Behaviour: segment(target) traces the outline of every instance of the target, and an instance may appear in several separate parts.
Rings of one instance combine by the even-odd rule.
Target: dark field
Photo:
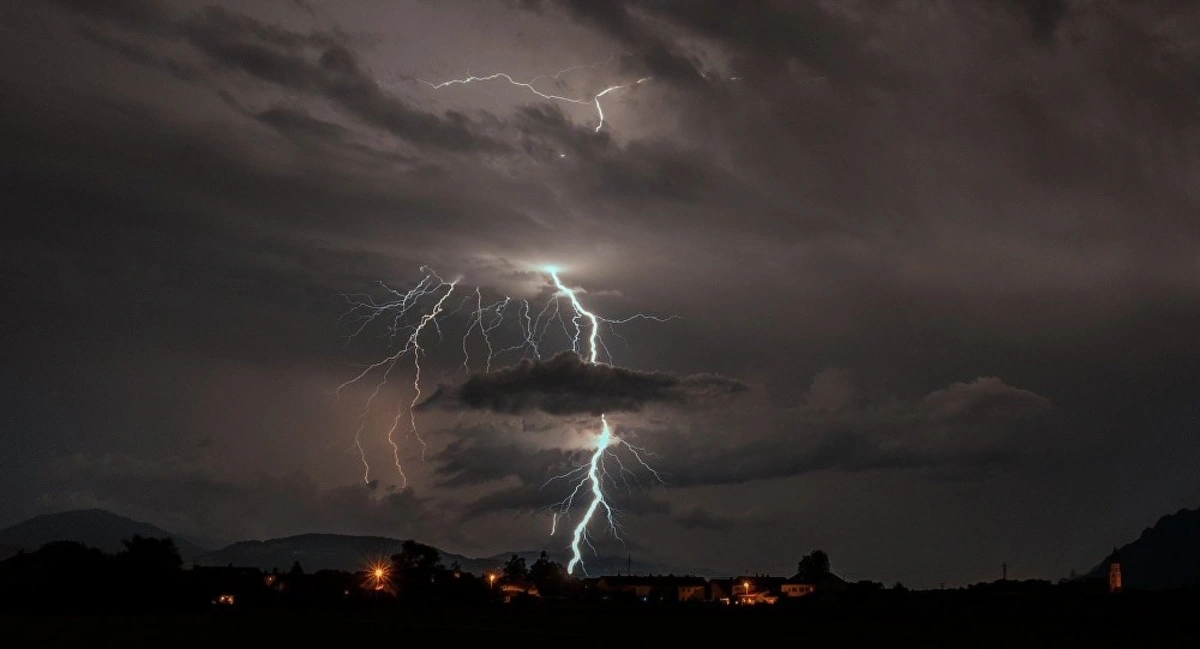
[[[9,615],[0,617],[0,647],[218,647],[263,644],[273,647],[319,647],[410,646],[415,639],[461,646],[466,643],[559,647],[632,645],[686,642],[704,646],[717,642],[748,646],[863,646],[867,645],[981,647],[1050,646],[1110,647],[1200,647],[1200,630],[1193,602],[1146,602],[1130,603],[1116,602],[1072,611],[1034,606],[1003,606],[988,610],[935,610],[817,611],[760,607],[649,607],[563,608],[542,605],[529,608],[502,606],[466,609],[415,609],[362,612],[288,611],[236,611],[154,616],[99,616]]]

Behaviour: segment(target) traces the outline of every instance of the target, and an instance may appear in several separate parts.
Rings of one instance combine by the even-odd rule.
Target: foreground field
[[[408,644],[417,639],[461,646],[465,643],[492,643],[563,647],[644,645],[648,642],[738,642],[799,644],[832,647],[898,643],[956,647],[1067,646],[1110,647],[1145,646],[1197,646],[1200,642],[1200,626],[1186,611],[1171,607],[1121,607],[1071,612],[994,610],[956,611],[894,611],[854,612],[719,608],[613,608],[588,610],[542,606],[534,608],[492,607],[464,610],[429,609],[342,613],[303,611],[216,612],[200,614],[144,616],[30,615],[0,617],[0,635],[6,648],[25,647],[215,647],[265,642],[277,647],[296,646],[360,647]]]

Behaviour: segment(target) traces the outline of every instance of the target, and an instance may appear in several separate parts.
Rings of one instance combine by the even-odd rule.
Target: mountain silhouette
[[[153,525],[128,518],[100,509],[83,509],[36,516],[0,531],[0,557],[9,556],[19,551],[33,552],[47,543],[58,541],[74,541],[108,553],[115,553],[124,549],[123,540],[139,535],[145,537],[173,539],[185,562],[209,551],[186,538]]]
[[[193,541],[153,525],[131,519],[100,509],[88,509],[37,516],[0,531],[0,560],[22,550],[32,552],[53,541],[73,541],[109,553],[116,553],[124,549],[122,541],[136,535],[157,538],[173,538],[186,566],[232,566],[287,571],[297,561],[307,573],[324,569],[356,571],[375,561],[388,559],[401,551],[404,540],[379,536],[309,533],[273,539],[240,541],[215,550],[207,549]],[[635,558],[614,556],[585,556],[582,568],[576,574],[600,575],[633,574],[637,575],[666,574],[722,577],[709,570],[690,570]],[[438,549],[443,565],[448,568],[455,564],[464,571],[479,575],[501,570],[514,553],[524,559],[531,566],[541,554],[540,550],[509,551],[483,557],[470,557]],[[565,566],[571,558],[565,549],[548,550],[548,558]]]
[[[360,570],[373,561],[387,559],[401,551],[403,540],[387,537],[311,533],[260,541],[242,541],[194,558],[193,562],[198,565],[253,567],[265,570],[287,570],[297,561],[305,571],[328,569],[351,571]],[[438,549],[444,566],[458,565],[461,570],[478,575],[500,571],[513,554],[521,556],[529,566],[540,557],[540,551],[526,551],[504,552],[485,557],[470,557]],[[584,563],[589,574],[599,575],[623,573],[630,567],[635,574],[685,574],[680,570],[642,561],[628,562],[626,557],[587,557]],[[547,557],[566,566],[569,556],[564,552],[550,552]]]
[[[388,559],[401,551],[403,540],[388,537],[314,533],[264,540],[241,541],[197,557],[192,561],[198,565],[251,567],[267,570],[287,570],[297,561],[304,570],[311,572],[323,569],[350,571],[360,570],[372,562]],[[477,572],[500,567],[487,562],[439,550],[443,564],[448,567],[457,561],[463,570]],[[483,570],[477,569],[487,564]]]
[[[1161,517],[1153,527],[1146,528],[1138,539],[1117,549],[1121,564],[1122,582],[1124,588],[1146,590],[1165,590],[1200,585],[1200,509],[1182,509],[1175,513]],[[1088,573],[1089,578],[1107,578],[1109,566],[1107,557]]]

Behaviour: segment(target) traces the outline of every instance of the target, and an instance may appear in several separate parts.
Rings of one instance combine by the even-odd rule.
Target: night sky
[[[821,547],[841,576],[926,587],[1009,577],[1056,579],[1089,567],[1167,512],[1199,505],[1200,263],[1200,6],[1192,2],[985,1],[923,2],[428,2],[62,1],[7,3],[0,11],[0,285],[4,295],[0,382],[0,526],[49,512],[97,506],[214,544],[316,531],[412,538],[464,555],[567,547],[567,537],[548,533],[563,483],[545,481],[585,459],[603,411],[617,436],[646,450],[661,483],[638,466],[611,493],[626,545],[593,527],[597,550],[692,569],[789,575],[802,555]],[[340,386],[398,349],[379,326],[354,337],[353,300],[414,287],[428,266],[471,299],[422,340],[423,405],[416,412],[424,449],[409,435],[398,440],[408,485],[402,490],[385,432],[412,395],[412,359],[400,362],[362,422],[360,441],[372,468],[367,482],[354,439],[375,379]],[[570,355],[562,327],[547,336],[540,361],[526,349],[496,354],[489,370],[479,330],[462,343],[473,305],[514,298],[494,336],[500,347],[521,343],[517,305],[554,299],[544,265],[553,264],[586,307],[609,319],[656,314],[604,330],[609,354],[593,367]],[[606,88],[601,128],[595,106],[545,99],[502,79],[436,88],[429,84],[499,71],[549,94],[588,99]]]

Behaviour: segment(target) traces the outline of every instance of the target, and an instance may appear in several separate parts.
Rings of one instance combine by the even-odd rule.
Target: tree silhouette
[[[113,594],[129,605],[141,610],[163,610],[179,603],[178,585],[183,576],[181,556],[173,540],[169,538],[155,538],[136,535],[129,539],[121,540],[125,548],[115,556],[114,564],[121,578],[113,586]]]
[[[439,576],[445,571],[437,548],[411,540],[403,541],[400,552],[391,557],[399,588],[403,597],[411,601],[425,601],[436,597],[439,586]]]
[[[398,570],[405,573],[418,573],[427,575],[439,570],[443,569],[440,553],[436,548],[410,540],[405,540],[401,547],[401,552],[392,557],[393,563]]]
[[[818,549],[802,557],[798,564],[796,578],[802,581],[809,582],[813,582],[818,581],[830,575],[831,573],[830,561],[828,555],[822,550]]]
[[[525,559],[514,553],[509,560],[504,564],[503,571],[504,579],[509,582],[526,581],[529,577],[529,571]]]
[[[181,569],[183,560],[177,547],[172,538],[159,538],[145,537],[135,534],[132,538],[122,540],[125,549],[116,555],[117,560],[121,563],[124,568],[135,571],[143,575],[156,575],[169,574]]]
[[[561,564],[550,560],[546,552],[542,551],[539,558],[533,563],[529,570],[529,578],[534,584],[542,595],[555,596],[562,594],[567,584],[567,573],[565,567]]]
[[[109,610],[124,603],[122,598],[113,597],[114,585],[124,584],[125,575],[115,570],[113,558],[97,549],[72,541],[55,541],[44,545],[37,551],[19,554],[0,562],[0,609],[7,613],[15,611],[73,612]]]

